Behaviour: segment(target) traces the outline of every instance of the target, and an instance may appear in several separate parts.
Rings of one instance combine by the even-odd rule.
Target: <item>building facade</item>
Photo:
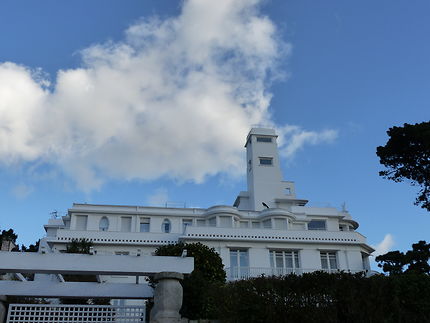
[[[233,205],[217,205],[206,209],[200,208],[180,208],[110,205],[74,204],[66,216],[50,219],[45,228],[47,234],[41,244],[53,252],[64,252],[66,245],[74,239],[87,239],[92,241],[94,252],[98,254],[139,255],[151,254],[159,246],[179,242],[199,242],[214,248],[222,258],[228,279],[232,280],[262,275],[280,275],[321,270],[332,272],[340,270],[353,272],[370,271],[369,256],[374,251],[367,243],[365,237],[356,231],[358,224],[347,211],[329,207],[307,207],[307,200],[297,198],[294,183],[282,179],[277,143],[277,136],[273,129],[253,128],[247,136],[246,145],[247,191],[240,192]],[[104,277],[110,281],[114,277]]]

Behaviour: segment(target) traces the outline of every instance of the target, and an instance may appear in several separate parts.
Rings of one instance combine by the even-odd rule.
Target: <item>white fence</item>
[[[94,322],[107,322],[126,323],[145,322],[145,306],[122,306],[100,305],[73,305],[51,304],[10,304],[6,323],[45,323]]]

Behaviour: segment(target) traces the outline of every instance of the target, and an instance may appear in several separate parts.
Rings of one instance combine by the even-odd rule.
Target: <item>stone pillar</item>
[[[151,311],[150,320],[151,323],[176,323],[181,322],[181,318],[179,311],[182,305],[183,291],[180,281],[184,278],[182,274],[174,272],[162,272],[155,275],[154,278],[157,282],[154,294],[154,306]]]
[[[0,323],[2,323],[6,322],[6,304],[6,297],[0,295]]]

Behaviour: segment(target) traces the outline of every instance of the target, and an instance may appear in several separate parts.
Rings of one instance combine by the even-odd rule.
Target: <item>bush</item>
[[[352,323],[373,322],[430,322],[430,277],[426,275],[409,274],[393,277],[378,275],[367,278],[359,274],[354,275],[345,273],[331,274],[320,272],[313,272],[301,276],[291,275],[283,277],[263,277],[229,283],[217,290],[217,301],[218,317],[224,322],[296,322],[335,323],[348,322]]]

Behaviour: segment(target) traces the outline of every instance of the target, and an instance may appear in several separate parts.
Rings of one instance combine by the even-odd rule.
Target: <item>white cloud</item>
[[[243,172],[243,140],[252,124],[274,124],[268,111],[271,95],[267,90],[268,78],[278,77],[278,61],[289,55],[290,45],[278,40],[276,26],[258,11],[259,0],[227,0],[212,1],[186,0],[179,16],[162,20],[155,18],[145,19],[129,27],[122,42],[94,45],[82,51],[82,68],[59,71],[55,83],[51,87],[43,73],[9,62],[0,65],[0,162],[7,164],[22,162],[38,163],[50,162],[76,182],[79,188],[88,191],[99,188],[109,178],[153,180],[165,176],[182,180],[201,182],[208,176],[221,172],[235,174]],[[290,140],[284,150],[286,156],[290,157],[305,144],[316,144],[334,139],[337,135],[331,130],[318,133],[293,127],[285,133]]]
[[[386,253],[390,251],[394,245],[395,243],[394,239],[392,235],[388,233],[388,234],[385,235],[383,240],[378,244],[376,246],[372,246],[375,250],[375,252],[373,254],[375,257]]]
[[[168,192],[167,190],[163,188],[160,188],[156,190],[152,195],[148,196],[147,201],[148,205],[155,206],[165,206],[168,201]]]
[[[14,187],[13,188],[11,192],[15,197],[16,198],[22,200],[20,199],[24,199],[32,193],[34,189],[33,188],[33,187],[23,184],[19,184]]]
[[[286,157],[290,158],[296,154],[299,150],[304,148],[305,145],[315,145],[323,143],[330,143],[334,141],[338,135],[338,131],[330,129],[321,131],[321,132],[305,130],[297,126],[285,126],[277,130],[281,135],[281,154]]]

